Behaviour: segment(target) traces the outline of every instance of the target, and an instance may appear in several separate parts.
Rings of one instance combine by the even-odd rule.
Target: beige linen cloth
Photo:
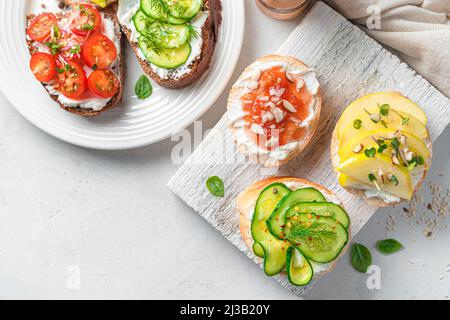
[[[325,0],[346,17],[362,27],[366,32],[380,43],[391,48],[406,62],[448,97],[450,96],[450,0]],[[382,18],[377,20],[377,16]]]

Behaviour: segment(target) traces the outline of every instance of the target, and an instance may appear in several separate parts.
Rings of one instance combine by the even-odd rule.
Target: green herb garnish
[[[399,116],[402,120],[402,125],[405,125],[409,123],[410,119],[410,118],[402,116],[401,114],[394,109],[390,109]]]
[[[148,98],[152,95],[153,91],[152,85],[151,84],[147,76],[143,75],[138,79],[138,80],[135,86],[135,92],[138,98],[142,100],[144,100]]]
[[[353,127],[356,129],[360,129],[362,126],[362,121],[359,119],[355,119],[353,123]]]
[[[382,106],[378,105],[380,110],[380,114],[383,116],[387,116],[389,114],[390,106],[389,104],[383,104]]]
[[[77,54],[81,52],[81,48],[79,44],[76,45],[70,49],[70,53],[75,54]]]
[[[425,161],[424,163],[424,160],[422,156],[415,156],[417,157],[413,158],[417,163],[419,165],[424,165]]]
[[[364,152],[367,158],[368,157],[370,158],[375,156],[377,151],[374,147],[373,147],[369,149],[365,149]]]
[[[417,166],[417,162],[415,161],[409,161],[407,167],[409,171],[411,171]]]
[[[382,154],[384,150],[386,150],[388,148],[387,144],[380,144],[378,150],[376,151],[380,154]]]
[[[380,122],[385,128],[389,128],[388,127],[385,121],[384,120],[380,120]]]
[[[402,244],[398,241],[394,239],[386,239],[384,240],[378,241],[376,245],[378,250],[383,254],[387,255],[388,254],[392,254],[404,248]]]
[[[398,186],[399,182],[396,176],[395,175],[391,175],[390,177],[389,175],[389,180],[393,182],[395,182],[396,186]]]
[[[368,175],[369,181],[372,182],[377,181],[377,179],[375,175],[371,173],[371,174]]]
[[[94,28],[94,26],[90,24],[86,23],[87,24],[83,24],[81,27],[81,31],[82,30],[92,31]]]
[[[67,64],[63,67],[65,68],[57,68],[55,69],[58,74],[63,74],[61,73],[67,72],[71,70],[71,66],[68,64]]]
[[[398,138],[394,137],[391,141],[391,146],[395,149],[397,150],[399,148],[400,144],[400,142]]]
[[[197,39],[199,36],[199,32],[198,32],[196,27],[190,24],[188,24],[189,36],[188,40],[189,42],[194,39]]]
[[[165,13],[167,14],[168,12],[168,7],[165,1],[163,0],[151,0],[151,5],[154,9],[156,12]]]
[[[47,42],[45,43],[49,48],[52,54],[52,55],[56,55],[59,51],[61,48],[63,46],[54,41],[50,42]]]
[[[319,241],[323,245],[321,246],[326,246],[325,242],[334,241],[337,236],[336,231],[332,231],[328,229],[326,229],[327,225],[316,221],[309,225],[304,223],[297,223],[293,222],[291,227],[289,229],[289,234],[285,237],[296,244],[299,240],[307,238],[307,240],[314,239]]]
[[[216,176],[211,176],[206,182],[206,186],[209,191],[213,196],[218,197],[224,197],[224,185],[223,180]]]
[[[61,37],[61,32],[59,27],[56,24],[52,26],[53,30],[53,40],[59,40]]]
[[[367,273],[367,271],[370,265],[372,265],[372,256],[368,248],[361,244],[355,243],[352,248],[351,257],[351,262],[354,268],[358,271],[362,273]]]

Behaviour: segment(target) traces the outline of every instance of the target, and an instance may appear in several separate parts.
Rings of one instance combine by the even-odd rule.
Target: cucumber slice
[[[140,9],[148,16],[155,19],[172,24],[176,25],[185,24],[188,20],[177,18],[169,14],[167,4],[165,0],[141,0]]]
[[[171,69],[176,68],[184,64],[188,59],[191,52],[191,48],[188,42],[178,48],[166,49],[161,49],[161,52],[155,52],[151,47],[152,40],[141,35],[138,40],[139,46],[147,59],[153,64],[159,67],[167,69]]]
[[[160,44],[164,48],[176,48],[180,47],[188,41],[189,37],[190,30],[186,24],[182,25],[173,25],[161,22],[153,19],[147,16],[139,9],[133,18],[134,24],[138,32],[144,36],[155,41],[155,42]]]
[[[270,217],[267,221],[267,225],[270,231],[273,235],[279,239],[283,239],[284,237],[282,225],[283,227],[285,220],[285,215],[291,206],[299,202],[304,201],[313,202],[311,201],[324,202],[326,201],[326,199],[321,192],[314,188],[306,188],[298,189],[292,192],[284,199],[279,204]]]
[[[266,220],[268,219],[279,202],[282,198],[291,192],[288,187],[281,183],[276,183],[268,186],[261,192],[257,200],[253,217],[251,227],[252,238],[256,244],[253,246],[254,254],[260,257],[264,257],[264,250],[258,243],[264,240],[274,238],[270,233],[266,224]]]
[[[285,230],[286,237],[306,258],[319,263],[327,263],[336,259],[344,248],[348,241],[348,231],[344,226],[331,217],[320,216],[310,213],[305,214],[298,214],[286,219]]]
[[[203,6],[203,0],[179,0],[175,1],[169,0],[164,0],[166,3],[169,10],[170,15],[177,18],[182,19],[190,19],[194,18]]]
[[[338,205],[333,203],[306,202],[301,202],[293,205],[287,212],[285,216],[288,218],[293,216],[297,214],[306,213],[313,213],[319,216],[325,216],[334,218],[338,222],[342,224],[347,230],[350,224],[350,219],[348,215],[344,209]]]
[[[314,272],[312,267],[309,261],[302,255],[300,251],[293,247],[289,247],[286,256],[286,272],[289,280],[293,285],[302,286],[309,284],[313,277]],[[302,263],[301,265],[297,265],[296,261],[300,260]]]
[[[148,16],[141,10],[138,10],[133,17],[133,22],[135,27],[139,33],[140,33],[146,30],[149,24],[155,21],[155,19]]]
[[[286,254],[288,249],[291,245],[286,241],[281,241],[273,237],[271,239],[267,239],[259,242],[260,246],[263,248],[264,254],[264,272],[269,276],[273,276],[277,274],[282,271],[285,266],[286,262]]]

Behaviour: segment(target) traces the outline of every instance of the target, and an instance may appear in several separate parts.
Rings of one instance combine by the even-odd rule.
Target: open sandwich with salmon
[[[275,167],[286,163],[301,153],[308,144],[313,136],[319,120],[322,102],[319,83],[313,70],[296,58],[276,55],[270,55],[261,58],[247,68],[233,86],[229,96],[227,110],[228,123],[239,151],[253,160],[262,164],[267,167]]]

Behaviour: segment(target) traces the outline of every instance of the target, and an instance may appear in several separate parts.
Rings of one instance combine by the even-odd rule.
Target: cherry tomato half
[[[75,9],[73,13],[73,18],[71,26],[71,30],[76,34],[81,35],[86,35],[89,33],[94,33],[100,30],[102,18],[99,12],[93,5],[87,4],[79,4]]]
[[[105,69],[109,66],[116,60],[117,56],[117,49],[115,45],[109,38],[102,34],[97,34],[90,37],[87,41],[83,49],[83,59],[88,66],[92,68],[96,67],[96,69]]]
[[[111,71],[107,70],[96,70],[89,76],[88,81],[88,88],[93,94],[102,98],[110,98],[116,95],[119,89],[119,82],[117,78]]]
[[[43,13],[38,16],[34,19],[32,21],[27,29],[27,35],[33,40],[37,42],[41,42],[42,43],[50,37],[52,27],[57,24],[57,19],[54,14],[50,13]]]
[[[55,59],[53,56],[47,53],[40,52],[32,55],[30,62],[30,68],[32,72],[38,81],[43,82],[49,82],[55,78],[56,74],[56,67],[57,67]]]
[[[58,74],[58,79],[59,91],[65,96],[71,99],[77,99],[81,97],[86,90],[86,75],[82,66],[77,63],[73,61],[69,61],[65,67],[63,67],[63,72]]]

